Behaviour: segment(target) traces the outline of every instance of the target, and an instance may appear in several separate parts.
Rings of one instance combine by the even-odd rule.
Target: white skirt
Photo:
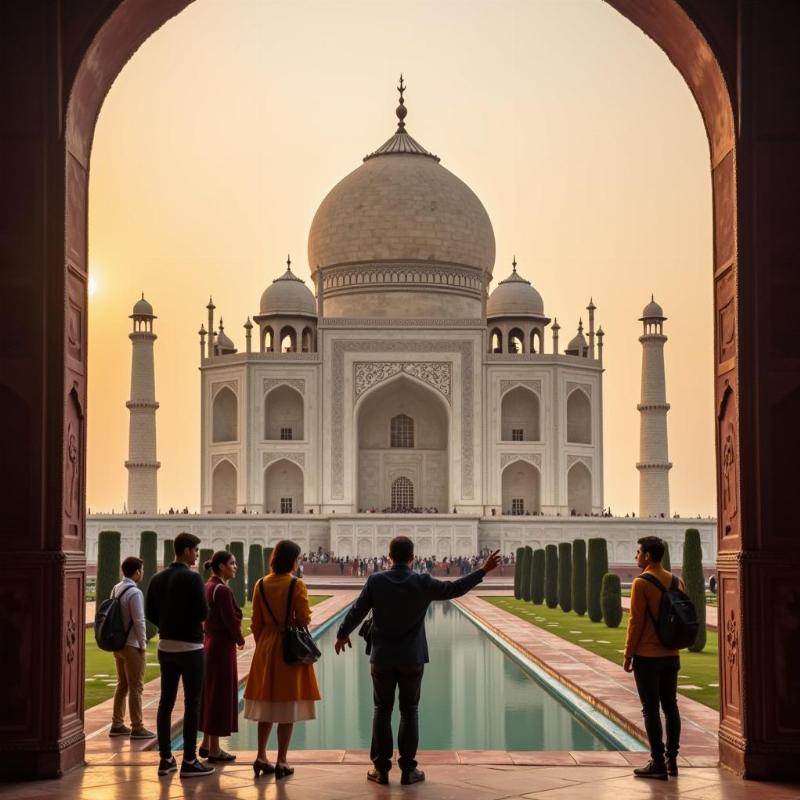
[[[262,722],[286,723],[316,719],[315,701],[311,700],[286,701],[278,702],[252,700],[245,698],[244,703],[244,715],[247,720]]]

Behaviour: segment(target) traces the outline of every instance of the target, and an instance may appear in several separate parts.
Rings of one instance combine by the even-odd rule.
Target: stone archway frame
[[[358,507],[358,485],[359,455],[360,451],[358,431],[361,409],[373,393],[391,383],[403,380],[407,380],[428,392],[437,400],[445,411],[447,422],[448,485],[447,490],[447,506],[449,510],[452,500],[452,477],[450,471],[451,440],[453,424],[453,410],[445,395],[423,379],[405,371],[398,371],[376,383],[366,390],[355,400],[352,415],[354,439],[353,475],[352,477],[356,500],[356,507]],[[415,492],[419,490],[421,479],[415,483]]]
[[[43,137],[51,166],[63,165],[63,179],[48,173],[45,203],[52,213],[39,229],[53,244],[40,259],[48,278],[37,285],[50,287],[46,300],[50,368],[54,375],[63,367],[62,392],[52,389],[29,398],[33,414],[62,421],[41,449],[39,489],[32,503],[47,509],[49,518],[62,520],[60,536],[47,545],[63,555],[63,562],[55,559],[51,568],[35,566],[42,581],[57,586],[65,602],[57,639],[77,626],[79,642],[83,635],[84,605],[66,590],[68,580],[82,582],[85,575],[85,518],[82,510],[76,521],[78,534],[73,543],[64,532],[68,519],[61,476],[69,469],[66,441],[69,422],[67,396],[75,384],[79,404],[85,408],[86,393],[87,227],[89,159],[98,111],[114,80],[137,48],[166,21],[190,4],[192,0],[112,0],[88,20],[66,6],[61,15],[75,15],[80,25],[61,34],[72,48],[60,74],[59,110],[64,116],[64,129],[57,120],[51,138]],[[740,324],[738,285],[737,218],[734,118],[730,95],[716,55],[692,19],[676,0],[605,0],[660,45],[686,81],[700,108],[710,143],[714,222],[715,396],[722,414],[720,429],[734,431],[717,442],[717,475],[724,460],[735,479],[736,508],[741,510],[740,449],[756,455],[756,425],[743,432],[740,422],[738,341]],[[84,761],[82,683],[67,676],[83,673],[81,647],[73,648],[76,670],[63,652],[52,685],[68,685],[63,693],[26,693],[36,699],[29,713],[36,720],[60,719],[60,725],[43,724],[36,729],[30,756],[15,762],[38,776],[54,775]],[[722,618],[739,619],[741,612],[741,552],[746,538],[755,547],[756,518],[749,512],[737,515],[720,541],[720,583],[727,588],[720,596]],[[741,773],[750,762],[752,774],[768,775],[766,755],[748,756],[744,713],[722,698],[721,761]],[[732,636],[720,639],[720,660],[724,680],[743,681],[738,628],[734,624]],[[466,490],[473,485],[471,428],[469,424],[470,460],[462,460],[462,481]],[[79,494],[85,496],[85,432],[74,457],[81,465]],[[53,468],[46,454],[61,452],[62,467]],[[756,256],[748,249],[748,277],[752,277]],[[334,449],[341,451],[343,431],[334,431]],[[722,406],[723,384],[731,387],[732,398]],[[30,535],[30,541],[45,540],[39,526]],[[750,733],[762,741],[766,735],[757,724]],[[755,356],[747,367],[754,370]]]
[[[448,403],[452,404],[452,362],[448,361],[355,361],[353,365],[353,401],[355,405],[361,396],[375,387],[400,374],[405,374],[417,379],[433,388],[445,397]]]

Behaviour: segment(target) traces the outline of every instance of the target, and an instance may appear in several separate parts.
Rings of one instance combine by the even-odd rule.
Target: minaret
[[[643,333],[639,340],[643,347],[641,385],[641,401],[637,408],[640,413],[640,460],[636,466],[640,473],[639,517],[669,517],[669,471],[672,466],[668,459],[667,414],[670,407],[666,400],[664,358],[663,348],[667,338],[663,333],[663,323],[665,319],[661,306],[656,303],[651,294],[651,302],[644,308],[642,317]]]
[[[125,404],[130,412],[129,441],[129,456],[125,464],[128,471],[128,493],[127,508],[129,513],[157,514],[157,474],[160,464],[156,459],[156,432],[155,415],[159,405],[155,400],[153,343],[157,337],[153,332],[154,309],[142,296],[132,309],[133,331],[128,335],[132,342],[132,359],[130,400]]]

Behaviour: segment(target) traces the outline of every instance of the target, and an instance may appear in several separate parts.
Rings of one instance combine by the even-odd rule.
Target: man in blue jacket
[[[492,553],[480,568],[455,581],[439,581],[427,574],[414,573],[411,568],[414,558],[413,541],[400,535],[391,541],[389,555],[393,565],[392,569],[372,574],[338,630],[335,648],[337,654],[352,645],[349,636],[372,609],[373,615],[370,662],[374,696],[374,714],[370,757],[375,767],[367,774],[368,780],[387,785],[393,750],[391,716],[396,692],[399,688],[400,724],[398,734],[399,763],[402,784],[416,783],[425,780],[425,773],[417,769],[416,755],[418,743],[418,710],[424,666],[429,660],[424,621],[428,607],[434,601],[456,598],[464,595],[482,581],[485,575],[499,565],[499,550]]]

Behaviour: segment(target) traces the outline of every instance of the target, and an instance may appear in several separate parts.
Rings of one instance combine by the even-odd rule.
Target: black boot
[[[652,759],[645,767],[639,768],[635,768],[633,771],[634,776],[638,778],[647,778],[666,781],[668,778],[666,763],[663,759],[658,761]]]
[[[667,756],[666,760],[666,764],[668,775],[674,777],[678,777],[678,773],[677,756]]]

